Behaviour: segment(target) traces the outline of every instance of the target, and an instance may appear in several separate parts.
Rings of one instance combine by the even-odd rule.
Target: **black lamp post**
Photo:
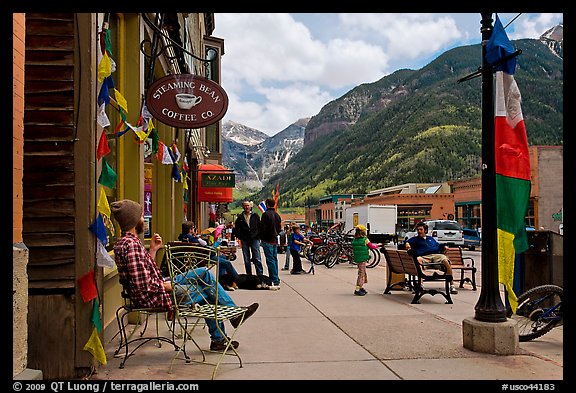
[[[482,280],[481,293],[475,308],[475,319],[486,322],[503,322],[507,321],[506,310],[501,299],[499,291],[496,209],[496,182],[495,159],[495,135],[494,102],[493,71],[486,61],[486,45],[492,34],[493,28],[492,13],[481,13],[482,53],[482,192]]]

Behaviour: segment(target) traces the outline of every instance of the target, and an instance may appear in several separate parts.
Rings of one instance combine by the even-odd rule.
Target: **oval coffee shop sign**
[[[200,76],[188,74],[177,74],[164,77],[154,82],[148,89],[146,97],[146,104],[149,111],[156,119],[168,125],[180,128],[200,128],[215,123],[225,116],[228,105],[228,98],[226,93],[219,84]]]

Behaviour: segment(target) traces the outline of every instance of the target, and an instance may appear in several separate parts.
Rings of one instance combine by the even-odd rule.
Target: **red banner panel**
[[[212,164],[198,164],[198,171],[197,181],[198,187],[198,202],[204,202],[227,203],[233,201],[232,191],[234,189],[230,187],[202,187],[202,174],[232,174],[232,171],[222,165]]]

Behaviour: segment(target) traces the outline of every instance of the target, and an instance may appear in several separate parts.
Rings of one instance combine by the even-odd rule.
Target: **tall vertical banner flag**
[[[279,190],[279,183],[277,183],[275,191],[273,194],[273,198],[275,202],[276,209],[278,209]]]
[[[521,107],[521,95],[513,75],[516,67],[516,57],[496,67],[495,128],[495,153],[497,234],[499,281],[504,285],[508,294],[508,300],[514,312],[517,306],[517,298],[513,291],[513,284],[515,255],[528,250],[528,242],[525,226],[525,217],[528,207],[531,187],[530,176],[530,165],[527,135]],[[514,50],[497,15],[493,32],[487,46],[486,59],[490,64],[494,64],[506,56],[512,54]]]

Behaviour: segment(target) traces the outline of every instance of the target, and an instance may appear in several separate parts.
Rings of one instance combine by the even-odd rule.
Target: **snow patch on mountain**
[[[223,159],[222,164],[236,172],[236,188],[248,188],[251,191],[257,191],[263,187],[271,177],[285,169],[287,162],[303,148],[305,128],[310,118],[299,120],[273,136],[269,136],[260,131],[232,121],[228,121],[223,124]]]

